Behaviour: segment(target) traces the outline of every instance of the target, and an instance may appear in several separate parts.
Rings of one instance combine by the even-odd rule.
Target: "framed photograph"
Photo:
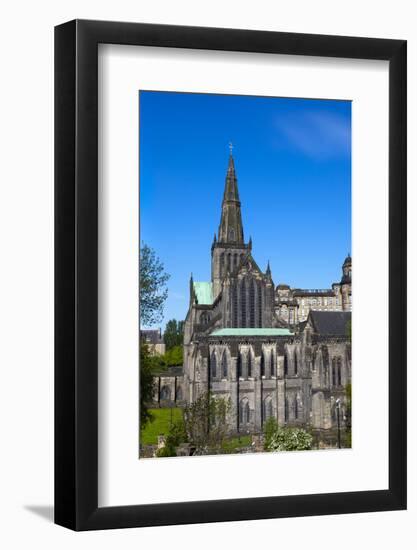
[[[406,509],[406,41],[396,40],[76,20],[55,28],[55,253],[56,261],[55,390],[55,522],[75,530],[84,530]]]

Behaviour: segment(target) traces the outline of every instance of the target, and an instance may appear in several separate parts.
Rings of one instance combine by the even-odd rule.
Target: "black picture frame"
[[[55,27],[55,509],[55,523],[76,530],[86,530],[257,519],[406,509],[406,94],[406,41],[214,28],[205,28],[97,21],[75,20]],[[98,507],[98,348],[98,82],[98,45],[105,43],[279,54],[382,60],[389,61],[389,404],[389,488],[385,490],[237,499],[114,507]]]

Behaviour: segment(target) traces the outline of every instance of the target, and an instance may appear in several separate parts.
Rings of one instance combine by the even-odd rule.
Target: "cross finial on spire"
[[[232,142],[229,142],[229,147],[230,155],[232,156],[234,146],[233,146]]]

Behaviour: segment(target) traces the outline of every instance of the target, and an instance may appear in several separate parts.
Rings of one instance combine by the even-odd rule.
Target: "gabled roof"
[[[158,344],[163,343],[163,341],[161,335],[161,330],[159,329],[141,329],[140,332],[141,339],[148,343],[154,344]]]
[[[250,251],[248,251],[241,260],[236,267],[233,272],[234,275],[238,273],[242,267],[246,266],[251,263],[251,271],[257,271],[262,275],[264,275],[262,271],[257,264],[252,255]]]
[[[213,297],[212,282],[194,282],[193,285],[194,290],[197,301],[197,304],[204,305],[213,305]]]
[[[316,332],[321,335],[328,336],[347,336],[347,325],[351,320],[351,312],[325,311],[318,311],[310,310],[308,319],[310,319]]]
[[[211,336],[289,336],[294,335],[286,328],[225,328],[216,330],[209,335]]]

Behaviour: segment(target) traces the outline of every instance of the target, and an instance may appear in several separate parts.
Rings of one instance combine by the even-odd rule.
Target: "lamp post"
[[[341,442],[340,423],[340,399],[337,399],[336,402],[337,423],[338,435],[338,448],[341,449]]]

